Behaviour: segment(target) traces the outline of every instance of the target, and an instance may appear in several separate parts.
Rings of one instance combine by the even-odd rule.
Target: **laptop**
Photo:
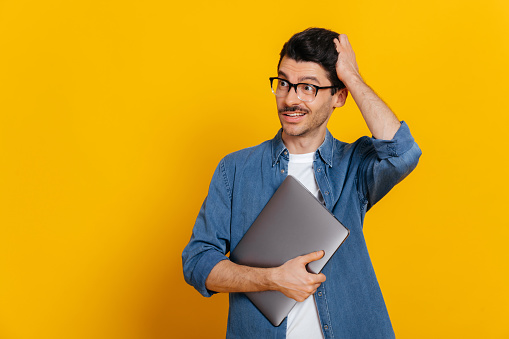
[[[321,250],[325,251],[324,257],[307,265],[307,270],[312,273],[319,273],[332,256],[349,235],[349,230],[326,209],[305,186],[292,176],[288,175],[258,216],[234,250],[230,255],[230,260],[236,263],[253,267],[261,267],[266,268],[280,266],[289,260],[302,255]],[[279,326],[297,302],[278,291],[247,292],[245,294],[274,326]]]

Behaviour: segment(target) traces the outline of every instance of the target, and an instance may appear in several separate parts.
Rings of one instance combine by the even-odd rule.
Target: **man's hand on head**
[[[361,79],[358,66],[356,60],[355,54],[346,35],[341,33],[338,38],[334,40],[337,52],[339,53],[338,58],[336,65],[336,70],[338,77],[348,88],[350,82],[356,79]]]
[[[311,262],[321,259],[324,255],[324,251],[318,251],[294,258],[288,261],[284,264],[274,269],[273,280],[276,285],[276,289],[284,294],[288,297],[300,302],[302,302],[315,292],[317,288],[327,279],[323,273],[316,274],[310,273],[306,270],[306,265]]]

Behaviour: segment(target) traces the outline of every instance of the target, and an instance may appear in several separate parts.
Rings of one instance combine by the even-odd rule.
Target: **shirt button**
[[[324,329],[327,330],[328,329],[328,325],[324,325]]]
[[[317,293],[320,298],[322,296],[322,292],[320,291]]]
[[[318,167],[317,172],[321,172],[321,168],[319,168]]]
[[[328,195],[330,193],[327,191],[325,191],[325,195]]]
[[[281,173],[284,173],[286,171],[283,169],[282,168]]]
[[[289,153],[286,151],[285,150],[284,155],[287,155]]]

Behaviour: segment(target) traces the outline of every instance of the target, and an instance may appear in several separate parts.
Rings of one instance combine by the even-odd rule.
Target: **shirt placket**
[[[322,332],[325,339],[334,338],[331,323],[331,319],[328,305],[326,295],[326,285],[324,281],[317,290],[314,295],[315,297],[315,301],[319,315],[320,319]]]
[[[278,173],[277,173],[280,177],[284,179],[288,174],[289,153],[287,149],[285,149],[281,154],[278,161],[276,162],[276,166]]]
[[[313,163],[315,177],[320,191],[324,200],[326,208],[330,211],[332,211],[332,202],[333,202],[330,185],[326,175],[326,171],[325,167],[328,166],[317,156],[318,159],[315,159],[314,164]]]

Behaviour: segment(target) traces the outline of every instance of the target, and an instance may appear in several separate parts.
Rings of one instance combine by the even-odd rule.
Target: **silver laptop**
[[[325,251],[324,257],[307,265],[308,272],[319,273],[332,256],[349,235],[349,230],[345,227],[296,179],[288,175],[231,254],[230,258],[234,263],[255,267],[277,267],[289,260],[298,256],[321,250]],[[265,291],[244,293],[274,326],[279,326],[297,302],[278,291]]]

